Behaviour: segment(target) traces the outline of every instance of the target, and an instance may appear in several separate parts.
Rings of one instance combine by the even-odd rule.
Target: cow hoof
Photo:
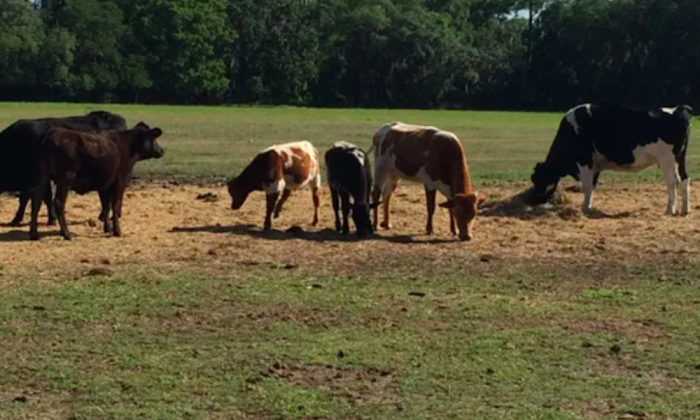
[[[9,224],[9,226],[14,227],[20,227],[21,225],[21,220],[12,220]]]
[[[48,226],[55,226],[57,223],[57,221],[55,220],[49,220],[47,223]]]
[[[279,213],[274,213],[273,215],[273,219],[278,219],[279,217]]]
[[[38,233],[30,233],[29,239],[33,241],[36,241],[40,239]]]
[[[392,229],[392,225],[388,223],[384,222],[382,222],[380,226],[381,226],[381,228],[388,230]]]
[[[266,225],[263,227],[263,231],[265,232],[268,232],[272,230],[271,225]]]
[[[349,229],[343,229],[342,231],[342,235],[346,236],[349,235]]]
[[[69,241],[75,238],[75,235],[71,233],[67,235],[63,235],[64,240],[69,240]]]

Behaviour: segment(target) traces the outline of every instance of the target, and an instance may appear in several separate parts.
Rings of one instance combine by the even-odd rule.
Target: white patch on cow
[[[682,202],[683,209],[682,207],[682,215],[686,215],[690,213],[690,180],[691,179],[687,178],[682,181],[681,188],[683,204]]]
[[[577,164],[579,173],[579,177],[581,181],[584,194],[583,210],[586,212],[590,211],[592,207],[592,195],[594,187],[594,179],[595,171],[591,167],[579,165]]]
[[[361,166],[364,166],[365,162],[365,153],[357,146],[351,143],[340,141],[334,144],[332,148],[338,148],[347,150],[351,154],[358,160]]]
[[[600,172],[604,170],[609,170],[625,172],[637,172],[656,164],[663,166],[663,162],[675,162],[675,157],[673,153],[673,146],[660,140],[649,144],[638,146],[632,150],[634,161],[630,164],[624,165],[620,165],[614,162],[610,161],[603,155],[596,151],[594,155],[594,168],[595,172]]]
[[[587,113],[592,116],[591,108],[591,104],[583,104],[575,107],[569,110],[565,115],[566,120],[573,128],[575,133],[578,134],[579,132],[579,124],[576,118],[576,112],[578,109],[585,108]]]
[[[609,170],[627,172],[637,172],[658,163],[668,190],[667,214],[675,214],[676,210],[677,191],[677,187],[680,183],[680,179],[678,173],[678,169],[672,145],[659,140],[646,145],[636,147],[632,152],[634,160],[631,164],[621,165],[615,163],[608,160],[600,152],[595,152],[594,156],[592,172],[594,173]],[[584,182],[582,169],[580,167],[582,182]],[[586,188],[584,183],[584,194]]]
[[[405,178],[413,181],[420,182],[426,186],[430,190],[437,190],[447,198],[450,199],[452,198],[452,191],[451,187],[445,184],[439,180],[434,180],[429,176],[425,170],[425,167],[421,167],[414,177],[410,178]]]
[[[281,186],[273,184],[264,187],[278,192],[285,188],[291,190],[303,189],[311,184],[312,187],[320,185],[320,174],[318,170],[318,152],[309,141],[301,141],[271,146],[261,152],[262,153],[272,150],[282,157],[282,153],[288,157],[284,160],[283,176],[284,180]],[[308,155],[311,160],[311,167],[308,176],[299,183],[295,182],[293,175],[289,172],[293,165],[293,159],[294,153],[293,149],[296,149],[304,155]]]
[[[269,184],[263,186],[264,191],[267,195],[279,193],[286,188],[286,181],[283,179],[279,180],[279,181]]]
[[[406,124],[399,122],[395,122],[389,128],[395,131],[408,133],[413,132],[420,130],[427,130],[442,131],[437,128],[433,126],[422,126],[418,125]],[[386,135],[386,132],[383,134]],[[382,129],[385,127],[384,125]]]
[[[678,108],[676,107],[663,107],[661,108],[660,108],[664,113],[672,115],[675,111]]]

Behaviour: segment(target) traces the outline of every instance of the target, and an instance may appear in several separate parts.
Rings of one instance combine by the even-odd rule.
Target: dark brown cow
[[[378,202],[381,194],[384,207],[384,220],[382,227],[390,229],[389,214],[390,198],[400,179],[412,180],[424,184],[426,193],[428,216],[426,230],[428,235],[433,235],[433,216],[435,209],[436,191],[440,191],[449,200],[439,206],[450,209],[450,231],[455,234],[455,220],[459,231],[460,240],[471,240],[474,221],[476,217],[478,207],[485,199],[473,191],[464,150],[459,140],[454,134],[431,127],[408,125],[399,122],[385,125],[374,135],[372,148],[375,152],[375,183],[372,202]],[[374,229],[378,228],[378,210],[374,209]]]
[[[43,169],[43,176],[56,184],[55,204],[62,235],[66,239],[72,239],[65,218],[65,206],[68,193],[71,189],[81,195],[91,191],[98,191],[102,206],[104,233],[112,232],[114,236],[122,236],[119,221],[124,192],[131,178],[134,166],[140,160],[163,157],[164,152],[156,140],[163,134],[160,128],[151,128],[143,123],[138,123],[132,130],[108,132],[93,134],[58,128],[52,129],[47,133],[42,147]],[[37,218],[40,203],[39,196],[32,199],[32,218],[30,232],[31,239],[38,239]],[[112,214],[112,225],[110,230],[108,214],[111,208]]]
[[[260,152],[239,176],[230,180],[228,187],[232,200],[232,210],[238,210],[243,205],[249,194],[253,191],[265,191],[267,203],[264,230],[270,230],[272,214],[277,219],[284,204],[291,194],[292,190],[297,190],[310,186],[313,197],[314,211],[313,226],[318,225],[318,209],[320,205],[320,174],[318,158],[318,151],[309,141],[304,141],[273,146]],[[281,198],[278,196],[283,190]]]

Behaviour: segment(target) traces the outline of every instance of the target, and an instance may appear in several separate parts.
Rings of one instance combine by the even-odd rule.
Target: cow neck
[[[119,142],[126,146],[125,148],[128,152],[129,157],[130,169],[134,167],[136,163],[140,160],[140,154],[139,150],[133,150],[136,139],[135,130],[128,130],[126,131],[118,132],[112,135],[116,135]]]
[[[454,162],[459,164],[453,164],[451,168],[452,193],[453,195],[462,194],[468,195],[472,193],[472,183],[467,167],[466,157],[463,149],[460,144],[459,151],[459,156],[455,156]]]

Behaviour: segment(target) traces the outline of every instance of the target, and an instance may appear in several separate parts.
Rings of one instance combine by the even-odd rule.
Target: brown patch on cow
[[[329,388],[334,395],[347,400],[350,404],[357,405],[387,401],[393,393],[394,377],[391,371],[367,367],[355,366],[316,365],[298,366],[286,366],[280,363],[275,363],[268,370],[267,374],[271,377],[288,381],[297,386],[310,388],[315,387]]]
[[[300,184],[307,180],[311,172],[314,163],[309,155],[299,148],[293,147],[289,149],[292,151],[292,167],[288,170],[293,179],[296,184]]]
[[[395,157],[396,168],[408,177],[414,177],[420,169],[425,166],[432,147],[432,143],[436,130],[420,129],[414,131],[409,132],[393,130],[388,131],[383,140],[381,148],[381,154],[389,153]]]

